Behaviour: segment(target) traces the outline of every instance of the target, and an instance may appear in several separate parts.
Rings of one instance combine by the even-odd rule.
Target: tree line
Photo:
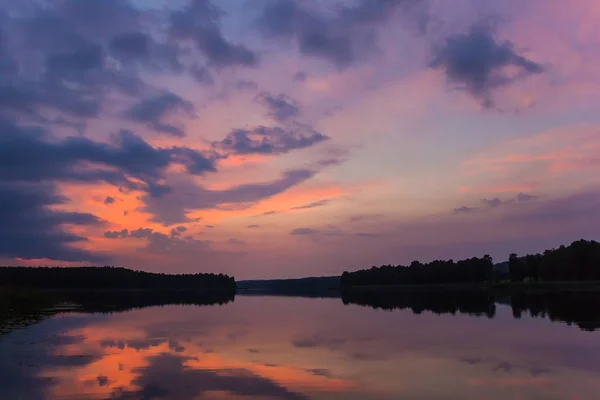
[[[594,241],[578,240],[567,246],[561,246],[557,249],[547,250],[539,254],[531,254],[521,257],[514,253],[509,256],[509,271],[511,282],[522,282],[526,280],[533,281],[600,281],[600,243]]]
[[[424,285],[447,284],[477,284],[488,283],[500,279],[494,268],[492,257],[486,255],[480,258],[476,257],[458,261],[448,260],[438,260],[427,263],[413,261],[409,266],[397,265],[387,265],[351,272],[343,272],[341,279],[342,287],[366,285]],[[557,249],[546,250],[541,254],[529,254],[523,257],[512,253],[509,257],[507,277],[513,282],[534,281],[600,281],[600,243],[594,241],[578,240],[567,246],[561,246]]]
[[[191,290],[204,289],[225,289],[235,291],[235,278],[222,274],[203,273],[193,274],[175,274],[153,273],[133,270],[117,267],[0,267],[0,287],[24,287],[40,289],[187,289]]]
[[[481,258],[476,257],[455,262],[451,260],[436,260],[429,263],[422,263],[414,260],[409,266],[401,266],[386,265],[379,267],[375,267],[350,273],[344,272],[341,279],[342,286],[369,285],[413,285],[436,284],[479,283],[488,281],[492,277],[493,261],[489,254]]]

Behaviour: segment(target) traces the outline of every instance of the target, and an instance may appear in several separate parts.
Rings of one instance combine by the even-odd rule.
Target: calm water
[[[0,338],[0,399],[269,399],[468,399],[596,400],[600,398],[600,331],[586,331],[577,326],[529,316],[528,311],[515,320],[511,306],[498,304],[491,310],[467,310],[470,314],[435,314],[422,307],[414,311],[409,308],[385,310],[344,303],[338,298],[323,299],[239,296],[232,302],[219,306],[178,305],[156,306],[112,313],[61,313]]]

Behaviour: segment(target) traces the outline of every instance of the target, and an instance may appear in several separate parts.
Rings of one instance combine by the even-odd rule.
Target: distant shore
[[[407,291],[456,290],[493,290],[497,289],[520,290],[526,290],[530,289],[539,290],[600,290],[600,281],[556,281],[551,282],[500,282],[488,283],[466,284],[434,284],[412,285],[343,285],[340,290],[363,291]]]

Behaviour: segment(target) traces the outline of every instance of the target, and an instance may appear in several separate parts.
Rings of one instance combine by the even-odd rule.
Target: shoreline
[[[384,292],[432,291],[450,291],[473,290],[555,290],[559,291],[570,290],[596,290],[600,291],[600,281],[591,281],[587,282],[577,281],[563,281],[559,282],[520,282],[516,283],[510,282],[489,283],[475,284],[435,284],[413,285],[344,285],[340,287],[340,291]]]

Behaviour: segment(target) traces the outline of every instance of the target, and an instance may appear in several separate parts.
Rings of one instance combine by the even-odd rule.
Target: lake
[[[422,296],[413,301],[411,297],[370,299],[365,295],[343,299],[237,295],[234,300],[220,305],[164,305],[105,312],[59,311],[38,322],[0,336],[0,398],[4,400],[21,399],[287,399],[291,400],[324,399],[486,399],[583,400],[600,398],[600,333],[598,320],[589,320],[596,314],[572,310],[573,319],[564,316],[564,306],[554,304],[545,309],[539,301],[526,300],[482,301],[454,297],[437,301]]]

